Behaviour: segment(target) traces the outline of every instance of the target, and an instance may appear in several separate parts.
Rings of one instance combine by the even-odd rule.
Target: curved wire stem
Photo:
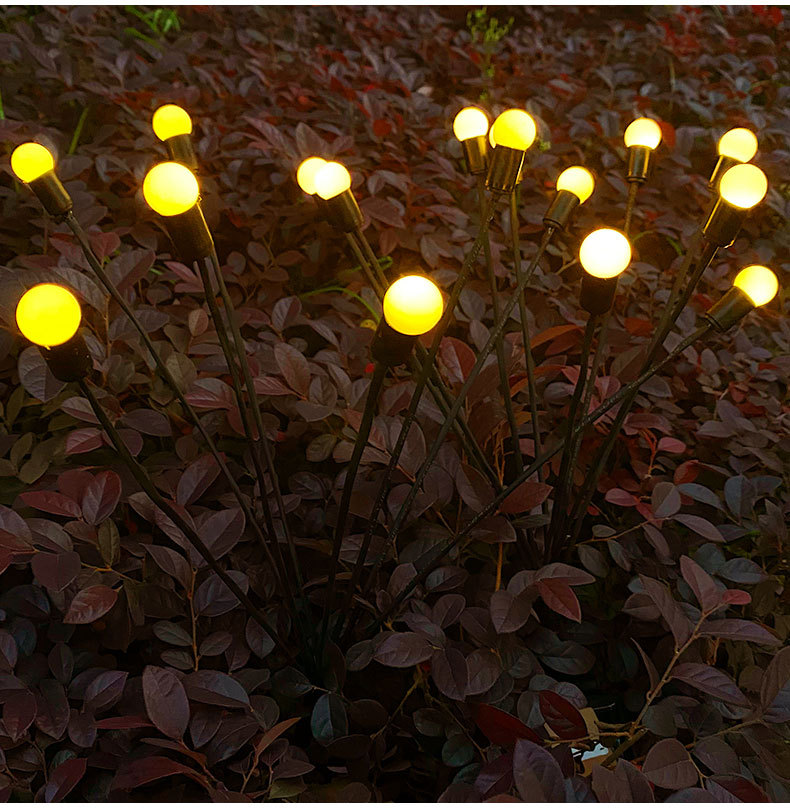
[[[153,359],[156,369],[172,391],[181,406],[201,435],[211,454],[217,463],[243,513],[248,524],[256,534],[270,564],[281,581],[282,575],[276,565],[269,546],[277,541],[273,538],[268,538],[241,491],[223,456],[192,406],[188,402],[183,392],[156,349],[148,334],[123,296],[107,275],[91,248],[84,230],[71,211],[64,218],[66,223],[78,241],[85,257],[95,276],[132,324]]]
[[[327,593],[323,612],[319,651],[325,647],[327,637],[329,620],[333,607],[337,572],[342,545],[345,535],[350,504],[356,478],[364,451],[369,437],[377,407],[378,401],[389,367],[377,361],[368,390],[364,410],[346,475],[336,522],[327,585]]]
[[[629,183],[624,222],[624,231],[626,236],[629,236],[631,227],[634,208],[637,194],[641,183],[638,181],[630,181]]]
[[[160,495],[144,468],[136,461],[127,448],[115,427],[94,395],[86,380],[79,380],[78,386],[90,404],[91,408],[114,446],[116,451],[139,485],[155,505],[159,509],[169,518],[229,590],[246,609],[249,613],[284,651],[288,650],[283,641],[263,614],[238,585],[220,565],[197,533],[170,504]]]
[[[544,465],[563,449],[565,440],[561,440],[551,449],[543,453],[540,459],[536,460],[500,494],[481,510],[438,551],[420,570],[395,598],[388,609],[377,614],[374,622],[379,623],[391,615],[431,569],[436,562],[446,555],[483,520],[495,512],[506,498],[510,495],[537,470],[539,466]],[[706,323],[685,339],[661,361],[648,369],[635,380],[609,398],[591,413],[579,421],[576,431],[580,432],[609,412],[613,407],[627,398],[651,377],[680,355],[687,348],[711,332],[713,328],[710,323]]]

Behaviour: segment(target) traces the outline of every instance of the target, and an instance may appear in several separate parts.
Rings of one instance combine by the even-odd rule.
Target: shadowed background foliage
[[[351,170],[369,237],[391,275],[420,268],[448,289],[476,233],[476,201],[449,124],[465,102],[499,110],[524,104],[540,125],[519,194],[524,257],[534,255],[556,175],[569,164],[584,163],[597,174],[596,192],[540,264],[527,295],[545,431],[560,425],[575,379],[583,322],[578,305],[578,243],[594,225],[622,225],[625,202],[623,128],[639,113],[660,120],[664,139],[653,178],[638,196],[633,232],[636,259],[620,285],[607,355],[592,407],[633,377],[683,251],[707,207],[717,137],[735,125],[755,129],[770,190],[731,248],[719,253],[677,324],[683,336],[744,265],[760,262],[787,279],[790,207],[788,21],[777,7],[472,9],[183,7],[25,8],[0,11],[0,319],[0,670],[2,799],[116,799],[477,800],[517,792],[526,799],[610,801],[790,799],[788,610],[787,595],[790,331],[785,293],[733,331],[687,351],[673,367],[644,386],[599,488],[582,536],[564,561],[529,572],[518,555],[515,528],[540,524],[540,499],[530,490],[441,563],[383,633],[331,652],[330,672],[304,674],[290,663],[202,562],[141,494],[108,446],[85,400],[50,376],[37,350],[24,345],[13,326],[13,307],[27,285],[55,275],[79,293],[104,404],[135,454],[286,637],[294,628],[274,596],[273,578],[219,473],[141,350],[138,337],[92,279],[73,239],[10,174],[8,154],[31,137],[49,146],[96,253],[130,301],[226,454],[246,494],[253,494],[248,452],[198,276],[177,261],[139,190],[146,171],[166,154],[150,129],[151,113],[161,103],[178,102],[192,113],[206,215],[240,314],[311,596],[320,599],[336,506],[369,379],[369,344],[379,309],[339,235],[322,222],[293,180],[298,161],[313,153],[342,160]],[[493,495],[450,437],[369,599],[384,610],[429,552]],[[449,386],[459,388],[492,324],[490,295],[481,267],[463,294],[438,364]],[[366,517],[413,384],[402,369],[387,383],[351,510]],[[469,393],[467,420],[495,466],[501,471],[508,431],[493,364]],[[428,397],[404,454],[387,508],[396,512],[442,418]],[[507,334],[511,392],[520,424],[529,421],[522,334],[513,320]],[[492,252],[503,292],[512,282],[505,211],[492,221]],[[541,746],[558,738],[579,749],[625,745],[614,771],[573,760],[571,745]],[[673,672],[668,665],[701,616],[720,625],[694,634]],[[587,435],[580,458],[584,464],[605,433],[605,421]],[[351,535],[340,558],[351,567],[361,538]]]

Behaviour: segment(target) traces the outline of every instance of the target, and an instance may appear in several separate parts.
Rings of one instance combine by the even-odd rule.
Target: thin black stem
[[[224,280],[218,258],[214,252],[210,260],[223,302],[226,315],[230,328],[257,430],[259,436],[258,441],[268,471],[283,532],[290,553],[293,569],[298,586],[301,590],[303,580],[295,543],[289,527],[283,498],[275,465],[273,452],[264,427],[260,405],[249,365],[244,343],[238,325],[235,310]],[[262,501],[267,499],[265,480],[260,482]]]
[[[641,183],[637,181],[630,181],[629,184],[624,223],[624,234],[629,237],[634,208],[637,194]]]
[[[139,485],[155,505],[169,518],[206,562],[219,578],[250,614],[282,649],[287,652],[285,644],[263,614],[238,585],[225,571],[195,531],[170,504],[159,493],[145,470],[130,453],[115,427],[96,398],[86,380],[80,380],[78,384],[96,416],[122,460]]]
[[[366,278],[369,284],[380,301],[382,300],[386,291],[386,286],[382,284],[373,271],[366,259],[355,236],[351,233],[346,233],[346,239],[356,259],[359,263]]]
[[[516,474],[523,472],[523,461],[520,447],[519,432],[514,410],[505,358],[503,337],[501,333],[495,342],[495,349],[500,381],[500,388],[504,403],[505,411],[510,430],[513,457]],[[500,322],[500,312],[496,277],[494,271],[490,248],[490,239],[487,232],[483,247],[487,274],[492,302],[493,318],[495,324]],[[485,211],[485,178],[482,174],[478,176],[477,188],[479,209],[482,217]],[[517,232],[513,244],[513,262],[518,268],[520,256],[520,249],[518,245],[518,237]],[[515,190],[511,196],[511,231],[514,227],[513,212],[513,204],[515,197]]]
[[[268,539],[241,491],[225,460],[197,414],[187,400],[183,392],[156,349],[148,334],[123,296],[105,272],[91,248],[84,230],[71,211],[65,217],[65,221],[78,241],[85,257],[94,274],[134,327],[154,361],[157,370],[168,385],[181,406],[201,435],[232,491],[243,513],[248,524],[256,534],[270,564],[280,580],[280,575],[268,544],[276,539]]]
[[[385,291],[389,285],[389,281],[386,276],[381,266],[375,253],[361,228],[356,228],[354,235],[361,246],[363,251],[369,262],[375,276],[381,286]]]
[[[326,643],[329,619],[333,609],[336,578],[342,544],[345,536],[350,504],[356,478],[363,454],[365,450],[377,409],[377,404],[388,370],[387,365],[377,362],[368,390],[364,409],[352,454],[347,470],[336,522],[327,586],[327,593],[324,606],[321,634],[321,649]]]
[[[570,402],[565,432],[563,453],[558,476],[558,486],[555,492],[546,552],[549,557],[552,550],[559,542],[565,527],[565,511],[569,497],[573,478],[573,462],[572,455],[577,417],[587,379],[587,369],[593,337],[599,320],[597,316],[589,316],[581,344],[578,376]]]
[[[499,494],[484,508],[480,511],[459,531],[430,559],[392,602],[389,608],[376,616],[376,623],[391,615],[429,571],[436,562],[446,555],[482,521],[497,510],[504,500],[533,475],[540,465],[544,465],[563,449],[564,439],[547,451]],[[687,348],[711,332],[712,328],[711,323],[706,323],[685,339],[662,360],[643,373],[634,381],[609,398],[594,411],[580,420],[576,431],[581,432],[589,425],[594,423],[641,386],[651,377],[680,355]]]
[[[680,292],[693,264],[694,250],[688,252],[681,267],[678,272],[663,315],[649,347],[643,369],[648,368],[655,360],[669,331],[691,295],[696,282],[715,255],[717,247],[706,243],[693,276],[693,285],[688,285],[683,293]],[[571,512],[574,522],[573,535],[578,534],[594,494],[597,484],[616,442],[623,424],[639,391],[636,388],[623,402],[611,427],[608,436],[599,450],[585,480],[577,500]]]

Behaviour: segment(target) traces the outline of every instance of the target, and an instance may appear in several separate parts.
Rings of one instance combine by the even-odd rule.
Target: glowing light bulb
[[[54,160],[52,154],[43,145],[33,142],[29,142],[16,147],[11,156],[11,166],[14,173],[20,181],[27,183],[35,180],[47,172],[54,169]]]
[[[431,280],[421,275],[408,275],[400,278],[391,285],[386,292],[383,302],[383,314],[388,325],[398,332],[406,335],[417,336],[426,333],[438,323],[442,316],[444,304],[441,292]]]
[[[662,135],[660,127],[654,120],[642,117],[635,120],[626,128],[624,135],[624,140],[626,147],[643,146],[652,150],[657,148],[661,141]]]
[[[317,157],[309,157],[300,163],[296,175],[298,184],[303,191],[310,195],[316,194],[316,189],[315,180],[318,173],[327,163],[323,158]]]
[[[199,187],[195,175],[186,167],[181,164],[173,162],[164,162],[153,167],[146,176],[143,183],[143,194],[146,201],[151,208],[162,216],[174,216],[185,212],[194,206],[199,196]]]
[[[18,303],[16,310],[16,321],[20,331],[30,342],[47,348],[63,344],[74,336],[80,324],[81,318],[81,308],[76,298],[68,289],[56,284],[44,283],[35,286],[24,293]]]
[[[172,104],[167,104],[158,108],[153,115],[152,126],[156,136],[163,141],[175,136],[192,133],[192,122],[188,113],[178,105]]]
[[[537,129],[534,119],[524,110],[512,108],[505,111],[498,116],[493,124],[491,137],[496,145],[503,146],[522,151],[526,151],[533,142],[537,133]]]
[[[756,153],[758,148],[758,141],[753,132],[745,128],[734,128],[725,133],[718,142],[718,155],[728,157],[743,163],[750,161]]]
[[[767,179],[764,173],[756,166],[744,163],[733,167],[723,174],[719,186],[719,194],[727,203],[738,208],[748,209],[758,204],[765,196],[767,192]]]
[[[736,277],[733,284],[745,293],[756,307],[766,304],[774,298],[778,291],[778,281],[776,276],[769,268],[758,265],[752,265],[741,270]]]
[[[475,107],[470,106],[462,109],[456,116],[453,123],[453,130],[456,137],[459,141],[464,141],[472,138],[486,135],[489,129],[489,121],[488,117],[484,111]]]
[[[626,269],[631,259],[631,246],[624,234],[617,230],[609,228],[602,228],[594,231],[587,236],[581,244],[579,258],[584,270],[592,276],[603,279],[616,277]]]
[[[327,200],[331,199],[348,190],[351,186],[351,176],[347,169],[339,162],[326,162],[315,175],[314,180],[314,184],[316,192],[322,199]]]
[[[566,190],[576,195],[582,204],[590,197],[594,189],[594,178],[590,171],[583,167],[579,166],[572,166],[563,171],[557,179],[556,187],[558,191]]]

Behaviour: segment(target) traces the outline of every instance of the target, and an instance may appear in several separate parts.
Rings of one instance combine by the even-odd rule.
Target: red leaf
[[[86,489],[82,501],[82,509],[84,520],[89,524],[98,525],[111,515],[117,505],[121,495],[121,480],[117,473],[110,471],[103,471],[96,476]]]
[[[85,588],[74,597],[63,621],[66,624],[88,624],[105,615],[113,606],[117,600],[118,596],[117,592],[107,586],[101,585],[96,585]]]
[[[509,495],[505,499],[500,506],[500,512],[511,513],[515,513],[528,512],[543,503],[551,492],[553,488],[549,485],[539,482],[525,481],[520,485]]]
[[[183,686],[177,676],[170,670],[153,666],[147,666],[142,675],[143,696],[148,715],[160,731],[167,737],[180,739],[188,726],[190,714],[189,703]]]
[[[52,771],[44,788],[44,801],[49,803],[62,801],[84,776],[87,765],[87,758],[72,758],[61,763]]]
[[[382,138],[388,135],[392,130],[392,125],[384,119],[376,119],[373,123],[373,132],[377,137]]]
[[[505,712],[487,704],[479,704],[474,711],[474,719],[478,727],[491,743],[501,746],[513,745],[517,740],[525,739],[538,743],[542,742],[537,734],[517,718]]]
[[[740,589],[727,589],[721,594],[720,598],[723,603],[730,605],[745,605],[750,603],[752,598],[750,594]]]
[[[586,725],[582,716],[578,709],[566,699],[560,695],[550,690],[543,690],[538,693],[540,710],[546,723],[559,738],[565,740],[570,740],[584,737],[588,734]]]
[[[125,730],[143,728],[150,728],[154,726],[146,719],[141,716],[131,715],[101,719],[95,722],[96,729],[121,730]]]
[[[202,785],[207,785],[206,780],[194,770],[187,766],[163,756],[152,756],[141,759],[123,762],[112,784],[112,790],[129,790],[151,782],[158,779],[178,774],[184,774],[194,779]]]
[[[36,491],[21,493],[20,497],[25,504],[41,511],[72,518],[79,518],[81,514],[80,506],[72,499],[60,493],[53,491]]]
[[[539,593],[547,607],[567,618],[581,623],[581,609],[576,595],[563,579],[548,578],[537,582]]]

